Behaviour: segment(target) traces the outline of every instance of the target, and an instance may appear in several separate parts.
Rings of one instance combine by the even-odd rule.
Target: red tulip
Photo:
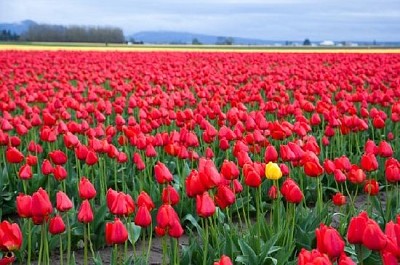
[[[70,132],[66,132],[68,133],[64,134],[63,138],[65,146],[69,149],[73,149],[74,148],[79,144],[79,140],[78,137]]]
[[[28,164],[26,164],[22,166],[21,167],[18,173],[18,177],[22,180],[26,180],[31,179],[33,175],[32,172],[31,166]]]
[[[356,265],[356,264],[350,257],[346,256],[347,255],[343,252],[340,257],[338,263],[338,265]]]
[[[14,251],[19,250],[22,244],[22,234],[20,228],[17,223],[12,223],[12,224],[7,221],[4,221],[0,223],[0,250],[5,252],[10,251]]]
[[[219,185],[217,189],[217,192],[214,199],[215,199],[216,204],[222,209],[224,209],[229,206],[233,204],[235,201],[235,194],[228,186],[224,185]]]
[[[364,246],[371,250],[379,251],[384,249],[387,243],[387,237],[382,231],[379,226],[374,220],[370,219],[366,222],[366,225],[362,235],[362,242]]]
[[[50,219],[49,228],[49,232],[54,235],[59,234],[64,232],[66,228],[63,220],[60,215],[56,215],[56,216]]]
[[[364,185],[364,192],[371,196],[374,196],[378,194],[379,192],[379,184],[376,180],[372,179],[368,180],[367,180]]]
[[[66,169],[62,166],[60,165],[56,165],[53,169],[53,173],[54,177],[57,181],[61,181],[66,179],[67,177],[67,173]]]
[[[319,228],[316,229],[317,247],[318,251],[322,253],[326,253],[331,259],[335,260],[340,257],[340,255],[344,252],[344,248],[345,244],[338,231],[331,227],[321,224]]]
[[[43,161],[41,166],[41,170],[44,175],[48,175],[52,173],[53,173],[53,167],[50,162],[50,161],[46,159],[44,160]]]
[[[231,260],[228,256],[222,255],[219,261],[214,262],[214,264],[212,265],[233,265],[232,261]]]
[[[378,169],[378,162],[374,154],[370,153],[367,153],[362,155],[360,163],[362,169],[369,172],[372,171],[374,171]]]
[[[32,198],[30,195],[26,195],[21,193],[16,197],[16,207],[19,217],[24,218],[30,218],[32,215]]]
[[[336,168],[334,162],[332,160],[326,159],[323,164],[324,169],[327,174],[333,174]]]
[[[214,187],[219,185],[222,181],[223,179],[219,173],[213,161],[209,159],[201,158],[200,158],[199,162],[198,171],[200,179],[203,185],[206,189],[210,189]]]
[[[123,244],[128,238],[128,234],[127,230],[125,226],[120,220],[119,218],[115,218],[114,222],[113,223],[107,222],[106,224],[105,231],[106,243],[110,245],[117,244]]]
[[[393,183],[400,181],[400,164],[397,160],[393,158],[389,158],[385,163],[385,176],[388,182]]]
[[[87,154],[85,158],[85,163],[90,166],[95,165],[98,161],[98,157],[95,151],[91,150],[89,150],[88,149]]]
[[[379,156],[387,158],[388,157],[392,157],[393,155],[393,151],[391,145],[385,141],[381,141],[378,147],[378,154]]]
[[[27,155],[26,159],[26,163],[31,166],[33,166],[37,165],[38,160],[37,156],[29,155]]]
[[[63,151],[59,150],[56,150],[49,153],[49,156],[52,162],[57,165],[64,165],[67,161],[67,157],[65,153]]]
[[[154,209],[155,207],[155,206],[151,198],[146,192],[143,191],[142,190],[137,199],[137,203],[139,207],[143,205],[145,205],[148,209],[150,211]]]
[[[339,169],[335,169],[334,172],[334,178],[336,182],[340,183],[345,182],[347,178],[345,174],[340,170]]]
[[[238,178],[240,173],[239,170],[236,165],[233,161],[225,160],[224,160],[223,164],[222,164],[220,172],[223,177],[228,180],[232,180]]]
[[[369,218],[366,212],[361,212],[358,216],[351,218],[348,228],[347,236],[348,240],[349,243],[354,244],[362,244],[363,242],[363,235]]]
[[[333,197],[332,200],[334,204],[334,205],[339,206],[345,205],[346,203],[346,196],[345,196],[341,193],[340,192],[336,193]]]
[[[258,171],[250,164],[245,164],[242,169],[244,177],[244,181],[247,186],[256,188],[260,186],[262,182],[262,179]]]
[[[34,223],[37,224],[42,224],[44,220],[46,220],[53,210],[53,208],[48,195],[46,191],[41,188],[39,188],[39,190],[32,195],[32,218]]]
[[[137,226],[143,227],[147,227],[151,224],[152,220],[151,215],[149,209],[144,205],[139,206],[139,207],[135,217],[134,221]]]
[[[265,151],[264,160],[265,163],[272,162],[277,162],[278,158],[278,153],[274,146],[272,145],[268,145],[270,146],[267,146]]]
[[[192,170],[185,180],[186,195],[189,197],[194,197],[197,195],[202,194],[205,190],[206,192],[206,188],[203,184],[200,178],[199,174],[197,170]]]
[[[356,165],[352,165],[351,169],[348,173],[348,177],[349,181],[353,183],[354,184],[361,184],[365,181],[366,177],[366,175],[364,171],[357,166]]]
[[[304,196],[301,190],[297,184],[293,179],[289,178],[287,178],[282,185],[281,190],[280,188],[281,193],[286,200],[287,201],[291,203],[296,203],[296,204],[301,202]]]
[[[15,260],[16,259],[14,253],[12,252],[8,252],[3,255],[3,256],[0,260],[0,265],[7,265],[12,264]]]
[[[240,183],[238,179],[234,179],[233,182],[233,190],[235,194],[241,193],[243,191],[243,187],[241,183]]]
[[[168,183],[172,181],[173,179],[173,177],[171,173],[167,167],[162,162],[158,161],[154,168],[155,175],[156,181],[160,184]]]
[[[307,176],[313,177],[317,177],[323,174],[324,170],[322,166],[316,161],[306,161],[308,162],[304,163],[304,171]]]
[[[127,216],[131,215],[134,211],[135,209],[135,205],[133,200],[131,196],[122,192],[117,192],[113,190],[110,188],[107,192],[106,199],[109,210],[112,214],[120,216]]]
[[[82,223],[89,223],[93,221],[94,219],[92,208],[88,200],[86,198],[82,203],[79,209],[78,214],[78,221]]]
[[[213,199],[210,196],[208,192],[205,192],[201,195],[197,195],[196,198],[196,210],[197,214],[201,217],[206,218],[213,215],[215,213],[216,209]]]
[[[62,212],[69,211],[73,206],[72,202],[69,198],[64,192],[60,191],[58,191],[56,195],[56,207],[58,211]]]
[[[93,185],[86,177],[82,177],[79,183],[79,185],[78,189],[80,198],[84,200],[89,200],[95,197],[96,195],[96,191]]]
[[[178,203],[179,203],[179,193],[170,185],[169,185],[163,189],[162,194],[162,202],[165,204],[169,204],[174,205]]]
[[[278,190],[276,186],[273,185],[269,188],[268,193],[268,197],[273,200],[277,199],[278,195]]]
[[[371,140],[367,140],[367,142],[366,142],[364,147],[365,153],[368,153],[376,155],[378,154],[378,148],[375,143],[375,142]]]
[[[322,253],[317,250],[308,251],[303,248],[300,252],[298,258],[298,265],[314,265],[312,264],[319,265],[332,265],[331,261],[330,261],[328,256],[326,254]]]
[[[11,147],[7,149],[6,154],[6,159],[8,163],[13,163],[15,164],[20,163],[24,160],[24,156],[19,150],[14,147]]]

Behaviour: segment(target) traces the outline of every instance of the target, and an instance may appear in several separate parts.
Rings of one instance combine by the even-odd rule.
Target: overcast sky
[[[400,0],[226,0],[169,0],[112,0],[108,1],[100,0],[0,0],[0,22],[16,22],[26,19],[31,19],[40,23],[45,23],[69,25],[104,25],[121,27],[126,35],[141,31],[156,30],[182,31],[196,33],[240,37],[256,38],[268,40],[303,40],[308,37],[311,41],[322,40],[329,40],[400,41]]]

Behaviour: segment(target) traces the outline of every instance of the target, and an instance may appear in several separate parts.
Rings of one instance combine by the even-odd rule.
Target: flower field
[[[161,238],[162,264],[397,264],[400,259],[400,140],[400,56],[389,53],[272,53],[172,52],[18,51],[0,51],[0,238],[0,264],[49,264],[56,255],[62,264],[76,264],[75,251],[83,251],[83,264],[103,264],[98,251],[108,245],[113,264],[147,264],[154,237]],[[180,239],[185,233],[189,238],[188,244],[182,244]],[[145,251],[136,251],[138,242],[146,246]]]

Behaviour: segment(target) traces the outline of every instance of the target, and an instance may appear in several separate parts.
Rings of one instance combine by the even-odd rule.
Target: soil
[[[162,242],[161,238],[155,237],[152,240],[151,251],[149,257],[149,265],[155,265],[162,264],[162,259],[163,255],[162,250]],[[101,256],[102,264],[107,265],[112,263],[112,255],[113,247],[106,247],[94,252],[97,253]],[[147,242],[142,242],[138,241],[135,246],[136,250],[136,255],[139,256],[144,255],[147,250],[148,244]],[[83,249],[79,249],[81,250],[74,251],[76,265],[84,265],[84,260]],[[60,265],[60,258],[58,253],[51,253],[51,265]],[[180,246],[184,245],[188,245],[189,241],[188,235],[183,235],[179,240]],[[128,251],[128,256],[133,255],[133,250],[131,245]],[[89,260],[88,264],[94,264],[91,258],[91,254],[89,249]],[[37,265],[37,262],[32,262],[33,265]],[[121,252],[124,247],[120,246]],[[64,264],[66,264],[65,257],[64,255]],[[169,240],[166,241],[169,242]]]

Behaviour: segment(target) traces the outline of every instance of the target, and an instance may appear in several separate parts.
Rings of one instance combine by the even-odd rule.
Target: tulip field
[[[159,264],[248,264],[286,264],[391,265],[400,262],[400,55],[393,53],[297,53],[152,51],[130,52],[108,51],[10,51],[0,51],[0,264],[55,264],[106,264],[101,253],[110,252],[111,264],[149,264],[156,237],[162,254]],[[83,253],[78,260],[76,253]]]

